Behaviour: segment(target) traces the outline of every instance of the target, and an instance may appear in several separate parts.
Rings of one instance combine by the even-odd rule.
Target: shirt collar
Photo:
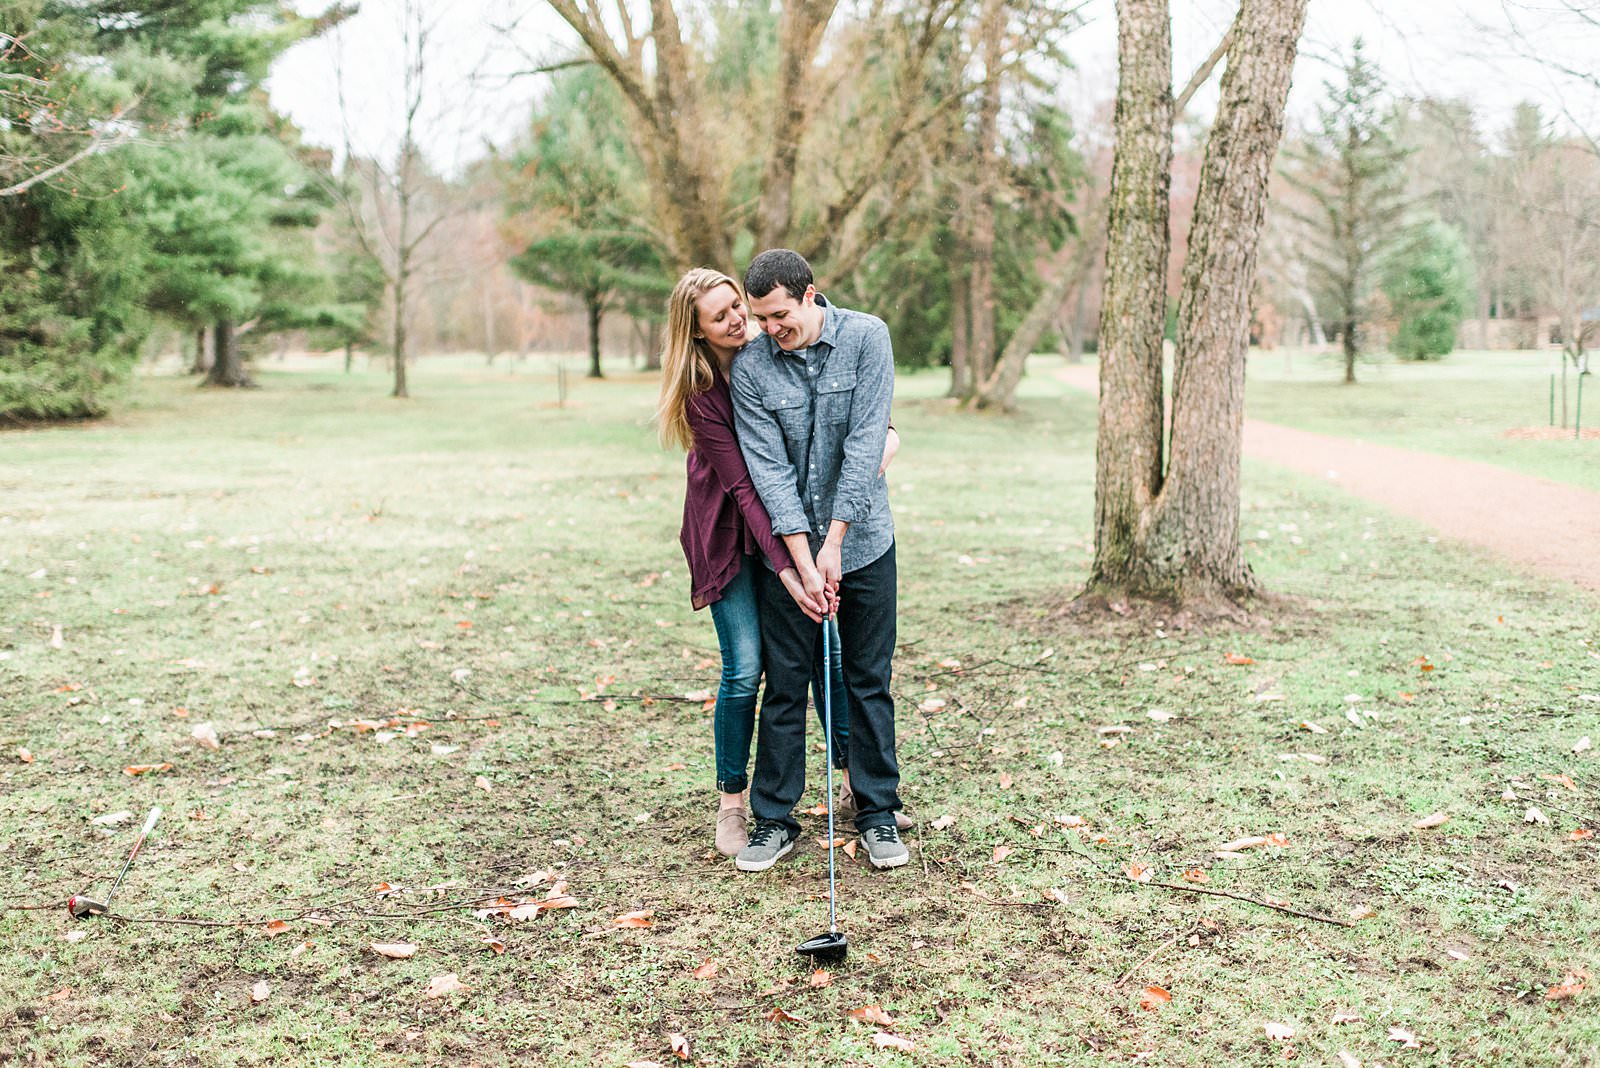
[[[831,349],[837,347],[836,343],[838,328],[838,319],[837,310],[825,298],[822,294],[818,293],[815,297],[816,304],[824,310],[824,320],[822,330],[814,345],[826,344]]]

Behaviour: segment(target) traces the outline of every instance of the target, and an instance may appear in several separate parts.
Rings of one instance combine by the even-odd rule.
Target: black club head
[[[829,931],[802,942],[796,948],[796,953],[810,958],[818,963],[836,963],[844,960],[848,952],[848,944],[846,936],[841,932]]]

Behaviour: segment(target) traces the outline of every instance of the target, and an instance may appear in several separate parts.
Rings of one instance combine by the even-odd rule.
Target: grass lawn
[[[1296,350],[1252,351],[1247,379],[1247,416],[1315,431],[1470,459],[1600,491],[1600,438],[1573,439],[1571,428],[1577,400],[1577,377],[1568,371],[1568,430],[1558,438],[1543,441],[1518,432],[1561,433],[1550,429],[1550,375],[1558,369],[1551,352],[1457,352],[1438,362],[1405,362],[1386,355],[1357,366],[1357,386],[1342,384],[1342,356]],[[1583,426],[1600,428],[1600,378],[1585,378]],[[1561,420],[1559,376],[1556,383],[1556,420]]]
[[[1265,467],[1246,467],[1243,520],[1255,573],[1287,599],[1257,631],[1169,632],[1156,621],[1078,624],[1054,612],[1083,579],[1091,547],[1094,400],[1034,373],[1016,419],[951,412],[938,373],[902,378],[895,416],[906,443],[891,475],[902,569],[897,712],[913,864],[890,874],[841,857],[841,921],[853,944],[849,962],[813,978],[791,950],[825,925],[826,864],[816,816],[796,853],[762,876],[742,875],[713,853],[710,713],[717,649],[708,615],[691,613],[677,533],[683,460],[656,448],[648,424],[654,385],[641,376],[578,384],[561,410],[550,379],[438,362],[417,370],[412,402],[389,401],[380,374],[264,373],[264,390],[219,395],[170,378],[142,381],[131,408],[104,424],[0,434],[0,1026],[0,1061],[53,1065],[673,1064],[677,1034],[694,1064],[1259,1065],[1335,1063],[1338,1052],[1389,1065],[1579,1065],[1600,1050],[1600,864],[1600,776],[1600,628],[1595,600],[1459,550],[1324,486]],[[58,905],[70,892],[108,887],[148,806],[167,812],[126,880],[113,918],[73,924]],[[544,901],[558,880],[575,905],[517,920],[473,915],[474,900]],[[1275,384],[1252,382],[1251,415],[1274,419]],[[1389,406],[1395,374],[1350,393]],[[369,947],[399,941],[418,947],[410,959],[387,959]],[[430,979],[453,974],[466,990],[427,998]],[[850,1018],[879,1005],[892,1025]],[[648,909],[648,927],[614,922]]]

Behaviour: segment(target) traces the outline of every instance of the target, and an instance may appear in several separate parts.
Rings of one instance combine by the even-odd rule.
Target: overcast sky
[[[1521,58],[1508,24],[1514,18],[1543,53],[1583,70],[1593,70],[1600,55],[1600,31],[1571,19],[1559,23],[1547,13],[1556,0],[1312,0],[1290,102],[1291,115],[1308,118],[1338,55],[1359,34],[1396,93],[1459,96],[1475,101],[1488,124],[1500,125],[1514,103],[1530,98],[1556,114],[1563,106],[1590,130],[1600,128],[1600,99],[1542,65]],[[541,0],[422,0],[440,15],[429,55],[429,98],[421,125],[425,150],[440,166],[451,167],[484,154],[486,143],[507,144],[521,128],[542,78],[510,76],[539,60],[577,53],[576,39]],[[303,129],[309,141],[339,150],[347,137],[360,154],[393,152],[401,122],[400,0],[362,0],[360,13],[323,38],[301,43],[280,59],[269,82],[273,102]],[[1088,25],[1069,40],[1069,51],[1078,69],[1061,90],[1076,109],[1111,97],[1115,81],[1113,0],[1088,0]],[[1237,6],[1233,0],[1175,0],[1173,28],[1175,80],[1181,84],[1216,43]],[[1195,105],[1202,113],[1215,100],[1215,79]],[[327,6],[317,0],[296,0],[303,12]]]

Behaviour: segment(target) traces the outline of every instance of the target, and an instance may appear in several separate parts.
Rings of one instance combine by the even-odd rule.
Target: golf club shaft
[[[831,689],[832,667],[831,644],[832,618],[831,614],[822,620],[823,639],[824,711],[826,794],[828,826],[829,904],[829,931],[837,933],[835,894],[836,883],[834,849],[834,798],[832,768],[832,712]]]
[[[162,809],[157,805],[151,809],[146,821],[137,838],[130,853],[105,900],[105,905],[109,905],[126,873],[148,835],[161,815]]]

